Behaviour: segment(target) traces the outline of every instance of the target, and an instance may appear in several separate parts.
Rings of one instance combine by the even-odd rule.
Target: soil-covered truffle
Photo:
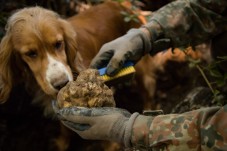
[[[99,75],[99,74],[98,70],[94,69],[88,69],[81,72],[80,73],[75,81],[70,82],[64,87],[59,91],[57,98],[57,103],[60,108],[73,106],[90,107],[105,107],[103,106],[110,107],[114,107],[115,103],[112,90],[107,86],[105,85],[103,80]]]

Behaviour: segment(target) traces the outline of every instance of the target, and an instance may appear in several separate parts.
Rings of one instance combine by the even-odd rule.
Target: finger
[[[59,110],[59,106],[58,108],[57,101],[56,100],[52,100],[52,106],[53,110],[57,113]]]
[[[91,62],[90,67],[95,69],[99,69],[106,66],[107,65],[109,61],[112,57],[114,54],[114,50],[110,50],[104,51],[105,50],[100,50],[100,51]]]
[[[63,124],[69,128],[75,131],[83,131],[88,130],[91,126],[88,124],[83,124],[75,123],[68,121],[62,121]]]
[[[110,59],[108,66],[107,64],[106,74],[110,76],[113,76],[119,72],[119,71],[123,66],[125,62],[129,57],[126,53],[118,52],[120,53],[115,53],[111,60]]]
[[[58,111],[57,113],[61,116],[67,117],[68,116],[75,116],[90,117],[94,117],[106,115],[117,113],[120,113],[124,115],[128,115],[130,114],[127,110],[118,108],[110,107],[99,107],[93,108],[77,107],[71,107],[67,108],[64,108]]]
[[[153,48],[151,52],[151,54],[156,54],[157,52],[165,50],[171,47],[171,40],[166,38],[167,39],[162,39],[158,40],[153,43]]]
[[[92,112],[91,108],[81,107],[74,107],[76,106],[72,107],[63,108],[59,110],[58,110],[57,114],[59,114],[61,116],[68,116],[72,115],[79,116],[91,116],[91,112]]]

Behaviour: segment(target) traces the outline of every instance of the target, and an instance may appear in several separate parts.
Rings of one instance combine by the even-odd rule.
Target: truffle
[[[106,85],[105,86],[104,81],[99,74],[98,70],[94,69],[86,69],[80,73],[75,81],[70,81],[72,82],[67,83],[67,85],[60,90],[57,97],[57,103],[60,108],[75,106],[88,107],[114,107],[115,103],[112,90]]]

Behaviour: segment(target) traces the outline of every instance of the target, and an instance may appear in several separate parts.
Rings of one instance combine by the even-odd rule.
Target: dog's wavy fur
[[[141,23],[124,22],[124,16],[120,13],[123,11],[129,11],[118,3],[112,2],[106,2],[104,3],[93,7],[79,14],[67,19],[63,19],[56,13],[38,6],[34,7],[30,7],[19,10],[12,15],[8,20],[6,28],[6,33],[1,42],[0,47],[0,102],[6,102],[13,87],[21,83],[25,84],[29,91],[39,103],[49,110],[51,99],[55,99],[58,91],[66,82],[72,80],[75,74],[84,69],[88,68],[90,62],[103,44],[123,35],[132,27],[139,27]]]
[[[28,91],[34,99],[32,102],[37,103],[43,107],[45,114],[52,116],[51,100],[56,99],[57,91],[69,81],[74,79],[77,73],[89,67],[89,65],[92,59],[97,53],[103,44],[123,35],[130,29],[134,27],[138,27],[142,24],[133,22],[124,22],[124,16],[120,13],[123,11],[130,11],[116,2],[105,2],[105,3],[95,6],[79,14],[66,19],[64,19],[54,12],[37,6],[33,7],[24,8],[14,13],[8,20],[6,28],[6,33],[1,42],[0,47],[0,102],[3,103],[7,101],[13,88],[19,84],[24,84]],[[58,143],[62,140],[67,140],[64,135],[64,139],[57,139],[56,141],[61,151],[67,148],[68,142]]]
[[[21,47],[26,47],[23,43],[24,40],[28,40],[33,38],[36,40],[42,36],[43,36],[39,28],[42,28],[42,26],[45,26],[45,22],[49,24],[54,28],[57,28],[61,31],[65,45],[65,52],[67,56],[67,63],[72,71],[76,71],[74,62],[76,54],[77,46],[76,38],[76,34],[71,24],[66,21],[61,19],[59,15],[52,11],[44,9],[40,7],[33,7],[29,8],[25,8],[15,13],[9,19],[6,28],[6,33],[1,42],[0,49],[0,61],[1,59],[0,68],[1,81],[0,102],[6,102],[13,87],[13,86],[23,81],[32,90],[36,89],[34,81],[35,73],[31,71],[33,70],[30,68],[35,66],[30,64],[29,65],[28,60],[31,62],[32,59],[38,59],[36,58],[26,58],[26,54],[22,54],[21,50],[17,49],[25,49]],[[44,53],[37,49],[38,50],[22,50],[25,51],[38,51],[35,53]],[[33,30],[28,32],[25,30]],[[43,39],[39,39],[41,43]],[[39,84],[43,84],[41,80]],[[34,27],[28,27],[32,25]],[[34,35],[28,35],[32,33]],[[22,37],[26,35],[28,37]],[[40,75],[40,72],[36,73]],[[35,49],[39,47],[37,46]]]

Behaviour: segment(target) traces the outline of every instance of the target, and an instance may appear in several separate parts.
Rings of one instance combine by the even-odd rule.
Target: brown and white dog
[[[93,7],[72,17],[64,19],[54,12],[40,7],[30,7],[22,9],[14,13],[9,19],[6,28],[6,33],[1,42],[0,47],[0,102],[6,102],[12,89],[19,84],[23,84],[27,87],[28,91],[34,98],[33,103],[37,103],[42,106],[46,114],[52,115],[51,100],[56,98],[58,92],[67,82],[72,81],[79,72],[89,67],[90,62],[97,53],[103,44],[123,35],[131,28],[140,26],[140,23],[132,22],[125,22],[124,17],[120,12],[125,11],[131,13],[130,10],[115,2],[106,2]],[[59,150],[65,150],[69,142],[66,132],[64,132],[56,141]]]
[[[131,27],[140,27],[139,23],[132,22],[126,23],[124,20],[124,16],[120,13],[123,11],[130,11],[118,3],[112,2],[105,2],[105,3],[95,6],[79,14],[67,19],[64,19],[54,12],[40,7],[31,7],[22,9],[13,14],[9,19],[6,28],[6,34],[1,41],[0,52],[0,70],[1,80],[0,101],[5,102],[14,86],[20,83],[24,83],[33,94],[34,92],[35,99],[38,100],[49,111],[50,100],[57,97],[56,96],[59,90],[68,82],[73,80],[75,74],[84,69],[88,68],[90,62],[103,44],[112,40],[126,33]]]

